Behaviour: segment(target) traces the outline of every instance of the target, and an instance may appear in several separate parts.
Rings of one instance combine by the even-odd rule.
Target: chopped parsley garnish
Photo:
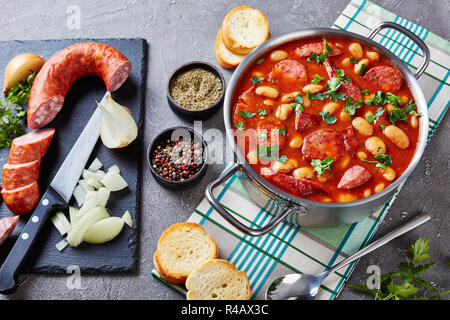
[[[368,163],[375,163],[377,168],[386,169],[386,166],[388,166],[392,164],[393,160],[392,156],[391,156],[388,154],[378,154],[373,157],[377,160],[375,161],[367,160],[362,158],[359,160],[361,160]]]
[[[366,74],[367,68],[365,64],[361,64],[361,66],[358,73],[361,77],[364,76],[365,72]]]
[[[316,74],[314,77],[314,78],[311,82],[312,84],[316,84],[323,80],[323,78]]]
[[[295,98],[295,101],[297,102],[290,104],[293,109],[298,113],[304,112],[303,104],[304,100],[300,93],[299,92]]]
[[[316,61],[317,64],[323,64],[326,59],[326,54],[324,53],[317,55],[316,53],[312,53],[307,59],[307,63],[308,62]]]
[[[356,58],[350,57],[350,62],[354,64],[358,63],[360,60]]]
[[[387,127],[384,125],[380,125],[380,129],[383,130]]]
[[[396,96],[396,95],[390,92],[387,92],[386,95],[386,99],[389,104],[394,105],[394,106],[403,105],[403,104],[402,100],[400,96]]]
[[[408,119],[406,112],[403,110],[398,108],[394,108],[394,109],[389,111],[389,117],[390,121],[393,123],[394,126],[398,121],[407,121]]]
[[[338,93],[337,91],[341,85],[342,83],[340,79],[338,78],[332,78],[327,82],[326,86],[327,90],[324,94],[325,97],[329,98],[333,101],[336,102],[339,100],[345,100],[345,97],[343,93]]]
[[[277,160],[280,158],[278,157],[279,151],[279,146],[277,145],[268,146],[264,145],[259,145],[257,151],[258,158],[262,159],[273,160]]]
[[[244,121],[241,121],[234,124],[234,126],[239,130],[245,130],[245,125]]]
[[[264,77],[258,77],[255,75],[251,78],[251,82],[256,85],[257,84],[261,81],[265,79]]]
[[[407,113],[408,113],[414,116],[419,116],[421,115],[416,112],[416,104],[412,101],[414,100],[409,100],[403,110]]]
[[[258,115],[263,116],[267,115],[267,110],[263,109],[260,109],[257,111]]]
[[[380,108],[376,110],[374,114],[369,114],[366,118],[366,120],[370,123],[372,123],[375,119],[383,114],[386,110],[387,109],[381,108]]]
[[[286,162],[288,159],[289,158],[285,155],[281,155],[283,156],[279,157],[278,161],[282,163]]]
[[[318,113],[327,124],[332,124],[336,123],[337,119],[337,117],[333,115],[329,112],[318,112]]]
[[[281,128],[278,130],[280,135],[283,136],[285,136],[286,135],[285,128]]]
[[[250,118],[256,115],[256,113],[249,112],[243,111],[239,111],[238,113],[240,114],[246,119]]]
[[[335,51],[328,45],[327,40],[326,38],[323,38],[324,46],[324,51],[325,55],[327,53],[332,53]]]
[[[311,100],[318,100],[323,101],[326,97],[325,95],[319,92],[320,93],[313,94],[309,91],[308,90],[307,95],[308,99]]]
[[[257,60],[256,64],[258,64],[258,65],[264,62],[264,58],[261,58]]]
[[[315,159],[311,160],[311,164],[318,175],[320,175],[324,176],[326,170],[327,171],[328,170],[331,174],[331,166],[335,159],[328,157],[324,159],[325,160]]]
[[[365,96],[369,96],[370,94],[369,90],[361,90],[361,93]]]
[[[346,106],[344,106],[344,111],[348,113],[349,115],[349,119],[355,114],[356,110],[357,109],[361,108],[363,106],[363,102],[360,98],[356,103],[353,104],[353,98],[351,97],[347,97],[346,100]]]
[[[403,104],[401,98],[390,92],[384,93],[383,91],[380,91],[376,92],[373,99],[371,100],[365,100],[365,104],[370,105],[381,106],[386,104],[387,103],[391,104],[395,106],[401,105]]]

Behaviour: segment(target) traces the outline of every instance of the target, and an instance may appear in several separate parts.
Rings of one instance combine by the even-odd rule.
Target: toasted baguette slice
[[[262,12],[249,6],[239,6],[229,12],[224,19],[221,27],[223,41],[226,47],[235,54],[245,55],[268,39],[269,33],[269,26],[268,21]]]
[[[223,42],[222,36],[222,32],[220,29],[217,34],[216,40],[216,44],[215,48],[216,58],[218,62],[223,68],[228,69],[233,68],[239,65],[241,61],[245,58],[246,55],[239,55],[234,53],[227,49]]]
[[[186,222],[173,225],[163,232],[159,239],[156,251],[154,255],[154,265],[160,276],[167,281],[174,284],[181,284],[185,282],[189,274],[199,265],[207,261],[218,257],[218,248],[215,242],[211,236],[207,234],[201,226],[195,223]]]
[[[186,296],[187,300],[249,300],[251,296],[251,290],[247,275],[242,271],[238,271],[234,265],[226,260],[216,259],[205,262],[196,268],[188,277],[186,281],[186,287],[188,291]]]

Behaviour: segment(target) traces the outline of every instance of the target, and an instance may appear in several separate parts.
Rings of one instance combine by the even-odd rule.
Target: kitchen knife
[[[0,269],[0,293],[13,293],[17,288],[15,277],[31,248],[40,230],[50,213],[63,207],[67,206],[76,185],[99,137],[101,114],[101,110],[97,107],[94,113],[69,153],[33,212],[11,251]],[[111,94],[107,91],[100,103],[106,102],[106,97]]]

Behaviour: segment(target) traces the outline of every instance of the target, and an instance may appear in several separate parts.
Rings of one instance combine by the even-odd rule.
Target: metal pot
[[[227,136],[229,141],[232,146],[238,161],[227,170],[218,178],[210,183],[206,190],[206,197],[213,208],[235,227],[244,233],[253,236],[260,236],[267,233],[283,220],[299,225],[311,227],[328,227],[353,223],[367,217],[386,203],[415,168],[423,153],[427,140],[429,122],[428,118],[427,103],[417,80],[426,68],[430,60],[429,50],[424,42],[414,34],[405,28],[397,24],[389,22],[384,22],[372,29],[367,37],[346,31],[326,28],[320,28],[308,29],[290,33],[269,40],[254,50],[243,60],[230,79],[224,102],[224,119]],[[287,193],[274,186],[262,177],[246,162],[246,158],[237,147],[234,137],[232,125],[233,99],[237,85],[242,74],[246,72],[257,60],[262,55],[285,43],[300,39],[310,38],[319,36],[335,36],[352,39],[379,50],[403,75],[413,94],[418,110],[421,114],[419,128],[419,139],[415,154],[409,166],[401,176],[386,189],[367,198],[345,203],[325,203],[307,200]],[[270,202],[275,204],[277,208],[274,218],[264,226],[258,229],[249,228],[238,220],[221,206],[213,194],[214,189],[229,178],[236,173],[252,199],[263,208]],[[404,34],[414,41],[424,53],[424,60],[414,75],[401,60],[383,46],[372,40],[378,32],[385,28],[393,28]]]

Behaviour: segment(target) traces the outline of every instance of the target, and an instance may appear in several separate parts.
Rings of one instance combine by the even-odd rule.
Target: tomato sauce
[[[344,38],[326,37],[294,41],[280,46],[263,56],[242,76],[234,98],[233,121],[238,146],[254,169],[270,182],[287,192],[311,200],[325,202],[347,202],[367,197],[386,188],[406,170],[415,152],[418,140],[420,115],[406,106],[414,103],[412,94],[405,80],[390,62],[374,49]],[[350,96],[362,98],[361,105],[352,115],[344,111],[347,102],[338,98],[337,103],[328,115],[331,119],[330,124],[325,121],[324,106],[332,102],[330,95],[322,100],[308,98],[307,89],[314,79],[322,88],[319,93],[324,94],[332,88],[326,84],[334,78],[339,78],[341,84],[334,93],[345,93],[343,100]],[[335,157],[329,169],[324,172],[312,165],[313,160],[321,162],[327,159],[313,159],[306,153],[309,149],[317,149]],[[366,101],[374,99],[374,94],[383,90],[385,96],[390,88],[394,90],[390,95],[397,98],[396,105],[388,102],[379,105],[367,104]],[[358,117],[371,120],[369,134],[362,134],[352,120]],[[366,140],[372,137],[378,137],[384,142],[385,150],[379,147],[375,152],[367,149]],[[352,129],[355,137],[353,151],[345,146],[344,133]],[[394,125],[403,132],[404,137],[386,136],[386,127]],[[310,135],[327,128],[326,134],[331,129],[334,133],[314,140]],[[352,188],[337,188],[346,172],[346,180],[350,177]],[[403,115],[402,120],[392,121],[389,111],[394,109]],[[392,158],[392,163],[380,160],[373,155],[382,152]],[[282,50],[284,59],[274,61],[271,57],[275,50]],[[355,66],[363,61],[366,69],[360,72],[355,70]],[[278,151],[277,157],[267,160],[268,151]],[[405,135],[410,145],[399,147],[398,139],[405,141]],[[383,114],[371,118],[370,113],[374,114],[381,108],[385,108]],[[325,61],[316,61],[324,51],[327,57]],[[359,175],[358,170],[348,170],[356,166],[364,171],[364,175]],[[304,114],[300,125],[296,120],[300,113]],[[259,152],[261,146],[265,146],[267,155]],[[375,67],[381,67],[377,73],[370,70]],[[309,56],[302,56],[298,53],[308,52]],[[369,79],[365,74],[377,74]],[[240,140],[239,135],[246,135],[245,140]],[[361,56],[355,48],[363,49]],[[313,98],[317,91],[308,93]],[[286,105],[290,105],[293,109],[289,111]],[[317,55],[310,56],[314,49]],[[305,146],[310,140],[315,142]],[[268,145],[274,150],[267,150]]]

